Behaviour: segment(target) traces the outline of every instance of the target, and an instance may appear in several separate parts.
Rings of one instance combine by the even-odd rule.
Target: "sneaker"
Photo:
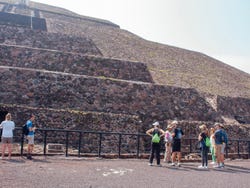
[[[224,164],[222,164],[218,166],[221,168],[224,168]]]
[[[171,163],[171,166],[175,166],[175,163]]]
[[[216,165],[212,167],[216,168],[220,168],[222,167],[218,165]]]
[[[159,167],[163,166],[161,164],[157,164],[158,168]]]
[[[203,168],[205,167],[201,165],[199,166],[197,167],[199,168]]]
[[[33,159],[31,155],[29,155],[28,154],[27,159],[32,160]]]
[[[213,160],[210,164],[216,164]]]
[[[208,166],[204,166],[205,169],[208,169]]]
[[[152,166],[152,163],[148,163],[149,166]]]
[[[179,163],[177,163],[177,166],[180,167],[182,165]]]

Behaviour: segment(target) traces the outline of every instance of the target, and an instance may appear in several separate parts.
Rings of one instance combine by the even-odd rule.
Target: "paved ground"
[[[48,157],[37,157],[33,162],[19,157],[15,157],[11,161],[5,160],[0,160],[0,188],[17,188],[21,187],[30,188],[54,188],[58,187],[63,188],[93,188],[97,187],[110,188],[150,188],[154,187],[161,188],[171,187],[176,188],[197,188],[195,187],[204,188],[208,187],[221,188],[250,188],[250,160],[227,161],[227,166],[223,169],[215,169],[211,167],[207,170],[203,170],[196,168],[200,163],[183,163],[181,167],[170,167],[169,165],[165,164],[161,167],[147,165],[147,160],[129,159],[104,159],[82,158]]]

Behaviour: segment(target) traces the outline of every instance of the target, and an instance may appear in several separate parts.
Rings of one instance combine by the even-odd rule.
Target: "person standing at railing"
[[[164,139],[165,141],[165,147],[164,162],[172,163],[171,162],[172,146],[173,139],[172,134],[171,132],[173,128],[172,125],[173,124],[169,124],[166,130]]]
[[[154,127],[146,131],[146,134],[152,137],[151,144],[151,152],[149,161],[149,165],[152,166],[154,157],[154,153],[156,155],[157,165],[157,166],[161,166],[160,161],[160,138],[163,137],[165,132],[161,129],[159,127],[159,122],[154,122],[153,125]]]
[[[209,138],[207,126],[204,124],[200,126],[199,127],[201,131],[201,132],[198,137],[198,138],[200,145],[201,153],[202,161],[202,165],[198,166],[198,168],[208,168],[208,154],[209,148],[206,144],[206,139],[207,139],[211,140]]]
[[[172,162],[171,166],[176,166],[174,165],[180,166],[181,160],[181,140],[184,134],[184,133],[181,128],[179,128],[177,127],[178,123],[176,120],[172,122],[173,128],[174,130],[172,134],[173,139],[172,150]],[[176,156],[178,158],[178,162],[176,165]]]
[[[222,167],[226,166],[225,165],[224,163],[225,157],[225,150],[227,146],[228,142],[228,137],[225,131],[224,125],[220,124],[221,132],[222,130],[223,137],[222,142],[223,140],[222,144],[221,157]]]
[[[12,120],[11,122],[11,115],[9,112],[5,117],[5,121],[1,122],[0,127],[0,128],[4,129],[2,131],[2,159],[4,159],[5,152],[6,146],[8,149],[8,159],[11,159],[12,149],[13,135],[13,131],[15,128],[15,124]]]
[[[210,149],[212,160],[211,164],[215,164],[216,163],[215,148],[215,141],[214,136],[215,130],[212,126],[210,129],[210,142],[211,144]]]
[[[32,155],[34,147],[34,135],[36,128],[33,124],[35,119],[35,115],[32,114],[30,117],[30,118],[26,123],[27,126],[29,130],[29,132],[27,136],[28,144],[28,148],[27,159],[32,160]]]
[[[217,165],[213,167],[218,168],[223,168],[224,166],[223,161],[224,163],[224,148],[223,143],[227,143],[227,137],[225,137],[225,132],[223,132],[221,128],[223,125],[219,124],[221,123],[216,123],[215,125],[215,129],[216,129],[214,137],[215,139],[215,152],[217,163]]]

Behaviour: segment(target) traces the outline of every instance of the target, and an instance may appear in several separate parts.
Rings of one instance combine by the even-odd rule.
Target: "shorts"
[[[2,143],[5,144],[11,144],[13,142],[13,138],[11,137],[2,137]]]
[[[28,144],[34,145],[34,135],[29,135],[27,136]]]
[[[225,153],[225,149],[226,145],[227,144],[223,143],[221,149],[221,154],[224,154]]]
[[[181,140],[179,139],[177,139],[173,141],[172,148],[172,152],[181,152]]]
[[[222,144],[216,144],[215,147],[215,156],[217,156],[221,154],[222,154]]]

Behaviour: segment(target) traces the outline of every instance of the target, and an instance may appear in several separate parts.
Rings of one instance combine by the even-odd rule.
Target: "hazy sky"
[[[123,29],[127,30],[148,40],[170,45],[201,52],[213,57],[244,71],[250,74],[250,0],[32,0],[34,1],[65,8],[82,15],[108,20],[118,25]]]

